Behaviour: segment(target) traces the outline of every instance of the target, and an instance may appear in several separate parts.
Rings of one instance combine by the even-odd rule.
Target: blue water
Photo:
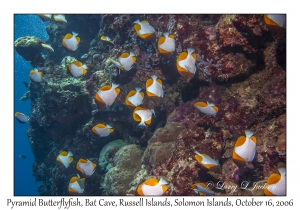
[[[32,165],[34,161],[34,157],[31,150],[29,141],[27,135],[28,124],[21,124],[16,120],[14,120],[14,195],[38,195],[38,185],[40,184],[35,182],[35,178],[32,174]],[[27,115],[31,116],[30,104],[30,100],[24,101],[20,101],[20,99],[23,95],[23,94],[29,90],[24,86],[23,81],[30,82],[28,77],[29,71],[34,68],[15,51],[14,50],[14,112],[18,111]],[[43,23],[37,15],[26,15],[14,15],[14,41],[20,37],[25,36],[35,36],[39,38],[44,41],[48,38],[45,28],[48,23]],[[27,157],[24,159],[18,158],[19,154],[23,154]]]

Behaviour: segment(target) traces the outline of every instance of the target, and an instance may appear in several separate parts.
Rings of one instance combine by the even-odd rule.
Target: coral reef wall
[[[33,57],[34,66],[43,73],[42,82],[38,83],[30,81],[29,90],[21,100],[30,99],[32,111],[28,135],[35,158],[33,173],[37,180],[42,182],[39,191],[40,195],[68,195],[68,185],[71,177],[77,175],[76,164],[81,157],[97,163],[102,148],[111,141],[120,139],[131,145],[121,148],[112,146],[106,160],[113,166],[107,171],[98,166],[94,174],[86,178],[84,195],[135,195],[137,186],[150,177],[164,177],[169,183],[166,195],[197,195],[190,187],[196,182],[219,181],[232,185],[240,185],[243,180],[265,183],[270,174],[276,172],[278,167],[284,167],[286,162],[286,68],[285,49],[286,33],[285,29],[272,30],[265,24],[263,15],[196,15],[159,14],[143,15],[73,15],[66,15],[67,23],[60,23],[52,20],[46,28],[50,38],[45,42],[53,47],[54,52],[48,52],[41,57],[39,48]],[[237,165],[232,158],[233,148],[238,137],[244,134],[246,129],[254,130],[257,141],[256,153],[253,162],[243,167]],[[143,106],[154,110],[155,114],[150,125],[141,128],[132,116],[133,109],[125,105],[125,99],[130,90],[134,89],[139,86],[145,94]],[[176,61],[179,54],[188,48],[196,49],[196,72],[192,79],[188,82],[177,72]],[[94,99],[96,92],[104,85],[113,83],[119,84],[120,93],[111,107],[102,110]],[[153,75],[157,75],[163,82],[164,98],[159,102],[146,97],[146,81]],[[157,48],[157,40],[167,31],[175,37],[176,49],[170,57],[160,54]],[[155,29],[155,40],[146,41],[139,37],[134,30],[134,23],[136,19],[147,20]],[[135,53],[137,60],[130,71],[120,71],[110,60],[116,60],[125,51]],[[194,157],[196,150],[220,161],[221,172],[209,171],[198,163]],[[77,33],[81,40],[78,49],[74,52],[66,51],[62,45],[63,36],[73,31]],[[76,60],[87,65],[87,74],[75,78],[68,73],[67,65]],[[205,115],[195,108],[194,104],[199,101],[214,103],[219,109],[215,116]],[[64,168],[55,160],[60,151],[72,151],[74,160],[68,168]],[[100,123],[108,124],[115,129],[108,137],[100,137],[92,132],[92,127]],[[227,190],[217,190],[217,195],[263,195],[263,191]],[[102,35],[111,37],[113,45],[100,39]],[[18,48],[15,42],[15,48],[20,55],[28,55]],[[129,164],[132,170],[127,173],[123,167]],[[131,162],[130,156],[136,161]]]

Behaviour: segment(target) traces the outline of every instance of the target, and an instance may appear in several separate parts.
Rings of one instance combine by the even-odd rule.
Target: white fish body
[[[152,75],[153,82],[147,89],[147,91],[152,93],[156,95],[158,97],[163,97],[164,91],[163,93],[162,85],[158,82],[157,81],[157,77],[156,75]]]

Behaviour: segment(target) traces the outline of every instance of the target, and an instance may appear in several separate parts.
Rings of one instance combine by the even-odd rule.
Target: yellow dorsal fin
[[[113,128],[109,128],[110,133],[114,132],[114,129]]]
[[[183,52],[178,56],[177,61],[179,61],[183,60],[187,58],[188,54],[187,52]]]
[[[257,139],[256,138],[255,136],[251,136],[250,139],[256,144]]]
[[[87,72],[87,71],[84,67],[82,73],[84,76]]]
[[[195,61],[196,59],[196,54],[194,53],[192,53],[192,57],[193,57]]]
[[[148,120],[144,122],[148,125],[152,124],[151,123],[152,118],[151,118]]]
[[[70,183],[73,183],[77,181],[78,179],[78,177],[72,177],[70,181]]]
[[[236,147],[243,145],[246,140],[246,137],[244,136],[240,136],[237,140],[235,144],[235,148]]]
[[[150,86],[152,85],[153,81],[153,79],[151,78],[147,80],[146,83],[146,89]]]
[[[76,194],[77,192],[73,189],[69,187],[68,188],[69,193],[73,193]]]
[[[128,98],[136,94],[136,90],[131,90],[126,97],[125,101],[126,105],[133,106],[135,106],[130,102],[128,100]]]
[[[278,24],[268,17],[268,15],[264,15],[264,19],[266,24],[269,25],[276,26],[280,26]]]
[[[135,121],[140,122],[141,120],[140,116],[135,113],[136,111],[141,110],[145,110],[145,108],[140,107],[136,107],[133,112],[133,117]]]
[[[119,88],[115,88],[116,95],[118,96],[120,92],[120,89]]]
[[[162,186],[163,194],[167,191],[168,187],[165,185]]]
[[[31,74],[35,74],[35,70],[31,70],[30,73]]]
[[[42,72],[38,72],[39,75],[42,76]]]
[[[80,38],[78,37],[76,37],[76,39],[79,45],[80,41]]]
[[[136,32],[138,33],[138,32],[141,28],[140,24],[138,23],[137,22],[134,26]]]
[[[237,154],[236,155],[235,151],[233,151],[233,155],[232,156],[233,160],[238,161],[241,163],[245,162],[245,160]]]
[[[95,128],[93,126],[92,131],[92,132],[98,135],[98,134]]]
[[[64,151],[60,153],[60,155],[65,156],[67,156],[69,154],[65,151]]]
[[[102,124],[97,124],[96,126],[99,128],[106,128],[106,125]]]
[[[145,184],[151,186],[155,186],[158,182],[159,181],[155,178],[151,178],[147,180],[142,184]]]
[[[82,173],[84,173],[80,167],[78,163],[77,162],[76,169]]]
[[[70,156],[69,159],[70,157],[70,163],[74,162],[73,161],[73,157]]]
[[[158,47],[165,42],[166,38],[167,37],[162,36],[164,37],[160,37],[158,41]]]
[[[218,107],[216,106],[212,106],[213,109],[217,112],[218,112]]]
[[[78,67],[82,67],[82,63],[79,61],[74,61],[73,64],[74,64]]]
[[[87,160],[81,158],[78,162],[83,163],[87,163]]]
[[[107,85],[104,86],[99,89],[102,91],[110,90],[111,88],[111,86]]]
[[[139,92],[142,97],[143,100],[144,98],[144,93],[143,92]]]
[[[69,39],[73,37],[73,35],[69,33],[65,35],[64,39]]]
[[[175,39],[174,35],[172,33],[171,35],[170,33],[169,38]]]
[[[281,179],[281,175],[277,174],[278,173],[274,173],[270,175],[267,182],[268,185],[275,184]]]
[[[133,63],[132,64],[136,62],[136,56],[132,56],[132,59]]]
[[[140,22],[147,23],[149,24],[150,23],[146,20],[143,20]]]
[[[140,185],[139,185],[136,191],[138,195],[143,196],[144,195],[142,191],[142,187],[141,189],[142,184]]]
[[[130,54],[126,52],[124,54],[123,52],[119,58],[126,58],[130,56]]]
[[[156,81],[162,85],[162,83],[161,79],[157,79]]]
[[[202,107],[206,107],[207,105],[207,103],[203,102],[197,102],[195,105]]]
[[[202,156],[196,154],[195,156],[194,156],[197,161],[202,164],[202,160],[203,160]]]
[[[95,95],[95,100],[104,104],[103,100],[102,100],[98,94],[97,92]]]

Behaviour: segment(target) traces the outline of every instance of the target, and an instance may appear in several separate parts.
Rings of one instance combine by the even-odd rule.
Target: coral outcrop
[[[114,166],[106,174],[104,180],[103,185],[106,195],[126,195],[126,191],[130,188],[130,184],[134,179],[135,175],[137,171],[140,166],[141,158],[143,154],[143,150],[134,144],[132,145],[128,145],[121,148],[116,154],[114,160]]]
[[[34,67],[43,66],[44,62],[44,60],[40,53],[44,49],[41,44],[44,42],[40,39],[34,36],[25,36],[17,39],[14,43],[15,51],[16,49],[17,53],[21,55],[25,60],[30,61],[31,65]]]

